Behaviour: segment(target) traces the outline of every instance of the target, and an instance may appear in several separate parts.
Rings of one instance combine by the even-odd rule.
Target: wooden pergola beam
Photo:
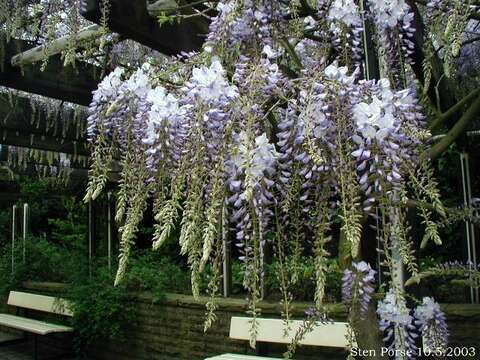
[[[152,1],[146,0],[147,12],[148,12],[150,16],[154,16],[154,17],[158,16],[163,13],[170,14],[178,10],[179,6],[179,1],[175,0],[156,0]]]
[[[109,0],[110,8],[108,16],[108,25],[111,30],[123,36],[131,39],[158,51],[168,55],[176,55],[183,51],[187,52],[199,50],[203,44],[204,38],[204,33],[194,21],[183,21],[180,23],[159,25],[158,20],[148,14],[146,0],[139,0],[135,1],[127,0]],[[80,13],[88,20],[100,24],[102,19],[101,0],[82,0]]]
[[[10,146],[1,146],[0,151],[0,162],[7,163],[8,163],[8,160],[9,154],[12,150]],[[89,170],[88,169],[88,162],[85,167],[82,161],[78,161],[74,159],[71,159],[70,168],[75,169]],[[46,158],[33,161],[27,160],[27,164],[39,165],[48,166],[50,165]],[[59,166],[58,161],[53,161],[52,165],[55,166]]]
[[[0,94],[0,129],[12,132],[19,132],[41,136],[56,138],[60,139],[64,142],[70,142],[74,141],[81,142],[86,142],[86,130],[87,115],[85,111],[79,113],[76,122],[72,121],[75,115],[75,110],[63,107],[60,111],[64,114],[56,113],[51,115],[41,103],[37,102],[35,111],[29,98],[22,96],[4,94]],[[78,130],[75,126],[79,126],[83,131]],[[52,126],[51,122],[58,122]]]
[[[34,123],[32,123],[33,110],[30,103],[30,99],[22,96],[0,94],[0,145],[14,146],[69,154],[70,155],[81,155],[90,157],[90,151],[87,143],[85,131],[77,136],[76,129],[70,126],[64,134],[59,126],[57,132],[53,127],[49,127],[47,123],[48,114],[44,107],[37,107]],[[113,161],[109,175],[109,182],[118,182],[121,169],[120,165],[118,161]],[[83,122],[87,122],[87,114],[83,111],[77,121]],[[87,175],[86,169],[73,161],[72,167],[79,170],[85,169],[84,175]],[[64,116],[69,117],[74,117],[74,110],[70,108]],[[0,157],[0,161],[6,161],[5,154]],[[38,165],[47,165],[39,161]],[[86,123],[81,126],[86,130]],[[58,121],[61,119],[56,118],[51,121]]]
[[[83,42],[90,41],[97,39],[102,35],[101,26],[94,24],[80,31],[76,34],[62,37],[55,40],[47,44],[41,45],[28,50],[16,55],[11,58],[11,65],[14,67],[35,63],[46,59],[54,55],[59,54],[66,49],[68,45],[71,41],[75,41],[77,47],[83,43]]]
[[[92,96],[92,91],[96,89],[101,73],[100,69],[92,65],[81,62],[77,62],[75,68],[71,66],[64,67],[63,62],[59,55],[55,55],[50,57],[44,70],[41,69],[41,64],[32,64],[21,68],[11,66],[11,57],[35,47],[34,43],[22,40],[12,39],[7,45],[2,70],[0,73],[0,85],[61,100],[83,105],[87,105],[91,102]]]
[[[56,125],[57,130],[53,127],[48,127],[48,121],[49,115],[46,109],[39,107],[34,115],[29,99],[21,96],[11,96],[11,98],[5,93],[0,96],[0,144],[33,148],[43,150],[63,152],[71,154],[89,155],[90,153],[87,148],[86,133],[76,135],[76,131],[73,127],[68,129],[63,133],[61,126]],[[66,117],[73,117],[74,113],[73,109],[67,112]],[[86,114],[83,114],[78,121],[86,122]],[[59,118],[55,118],[50,121],[59,121]],[[86,129],[86,124],[81,127]]]
[[[85,142],[73,141],[65,141],[65,139],[44,136],[26,133],[4,129],[0,129],[0,144],[24,147],[35,149],[50,151],[68,153],[66,154],[90,156],[90,152],[87,147]]]

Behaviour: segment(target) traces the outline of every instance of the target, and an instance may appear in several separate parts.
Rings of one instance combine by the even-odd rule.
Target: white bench
[[[64,299],[47,296],[15,291],[10,291],[8,299],[8,305],[17,307],[17,315],[5,314],[0,314],[0,325],[11,328],[34,334],[34,358],[38,359],[38,352],[37,339],[38,335],[42,336],[54,333],[61,333],[72,332],[73,328],[67,326],[59,325],[32,319],[18,315],[20,308],[38,311],[71,317],[73,314],[69,307],[68,302]]]
[[[320,323],[298,343],[304,345],[344,348],[348,347],[347,334],[349,326],[347,322],[334,322],[332,323]],[[290,323],[291,330],[289,331],[288,336],[284,336],[284,321],[280,319],[258,319],[258,330],[257,341],[262,342],[288,344],[292,342],[293,338],[303,323],[301,320],[292,320]],[[240,340],[250,340],[251,318],[241,317],[232,317],[230,327],[230,338]],[[224,354],[217,356],[208,358],[204,360],[272,360],[273,358],[260,357],[237,354]]]

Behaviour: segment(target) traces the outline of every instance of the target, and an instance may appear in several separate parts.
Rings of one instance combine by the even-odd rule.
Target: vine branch
[[[446,136],[428,150],[427,154],[432,160],[437,158],[464,132],[469,123],[477,117],[480,113],[480,95],[476,99],[448,133],[447,132]]]
[[[461,100],[454,105],[445,112],[436,117],[429,127],[430,130],[433,130],[437,128],[463,108],[465,105],[469,103],[479,95],[480,95],[480,87],[471,92]]]

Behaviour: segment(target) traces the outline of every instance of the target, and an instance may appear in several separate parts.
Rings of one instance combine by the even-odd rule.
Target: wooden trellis
[[[8,41],[0,73],[0,85],[19,90],[81,105],[88,105],[92,98],[92,91],[97,88],[102,70],[96,66],[82,62],[77,62],[75,67],[69,66],[64,67],[60,54],[68,42],[68,37],[57,39],[46,48],[25,40],[13,39]],[[109,25],[111,30],[119,33],[121,38],[128,38],[166,54],[177,54],[183,51],[192,51],[200,49],[209,24],[198,19],[181,23],[158,25],[155,2],[122,0],[110,0]],[[27,147],[43,150],[85,155],[89,154],[84,133],[79,137],[72,133],[76,130],[69,130],[68,134],[58,134],[43,130],[43,126],[34,126],[30,124],[31,110],[26,99],[17,99],[18,103],[14,113],[8,106],[0,108],[0,144]],[[82,0],[81,13],[88,20],[100,25],[102,14],[100,0]],[[78,40],[93,40],[101,34],[99,25],[92,25],[77,34]],[[43,60],[48,59],[45,69],[41,69]],[[84,115],[82,121],[87,122]],[[47,114],[39,115],[45,118]]]

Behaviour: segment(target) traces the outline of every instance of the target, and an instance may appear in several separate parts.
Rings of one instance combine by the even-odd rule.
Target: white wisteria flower
[[[392,112],[387,108],[385,108],[384,104],[377,96],[373,96],[370,104],[362,102],[354,106],[353,113],[356,124],[365,138],[371,139],[376,138],[380,140],[386,137],[388,133],[394,126],[394,118]]]
[[[311,30],[315,29],[317,25],[317,21],[312,17],[310,16],[306,16],[308,17],[305,17],[303,22],[305,27],[305,30]]]
[[[122,79],[121,78],[124,72],[123,68],[118,67],[110,73],[99,83],[98,88],[93,94],[93,99],[96,103],[102,99],[107,99],[115,94],[122,83]]]
[[[354,82],[356,75],[354,72],[351,76],[346,75],[348,74],[348,68],[346,67],[338,67],[336,63],[332,63],[334,64],[328,66],[324,71],[324,72],[328,79],[338,81],[343,84],[350,84]]]
[[[440,308],[439,304],[435,302],[433,298],[429,297],[424,297],[423,299],[423,303],[416,308],[415,311],[415,317],[426,321],[434,318],[434,315],[438,312],[440,312]]]
[[[403,0],[369,0],[369,5],[371,8],[372,13],[374,13],[377,18],[378,23],[383,25],[384,28],[392,28],[398,25],[409,12],[410,8],[407,3]]]
[[[263,54],[269,59],[276,59],[278,56],[279,55],[278,52],[273,49],[272,49],[270,45],[265,45],[262,51],[262,55]]]
[[[211,63],[210,67],[193,68],[192,77],[187,86],[193,93],[194,95],[207,102],[219,100],[223,97],[230,99],[236,97],[237,93],[237,89],[235,86],[229,85],[225,78],[225,72],[218,58],[214,58]]]
[[[334,0],[330,7],[328,14],[328,18],[331,22],[332,20],[339,21],[343,23],[349,27],[361,26],[362,21],[357,12],[357,8],[353,0]],[[336,27],[337,25],[332,23],[330,27]]]
[[[353,107],[353,116],[357,127],[366,139],[372,139],[383,140],[387,135],[395,129],[395,117],[393,111],[393,101],[394,95],[390,88],[388,80],[383,79],[379,81],[381,88],[380,98],[379,96],[373,94],[370,103],[360,102]]]
[[[252,186],[256,186],[265,177],[266,173],[273,173],[279,155],[275,149],[274,145],[270,143],[265,133],[255,138],[255,144],[253,149],[248,146],[249,141],[247,133],[242,131],[239,135],[239,141],[238,154],[233,160],[236,166],[244,171]]]
[[[152,104],[150,114],[160,118],[167,118],[170,116],[178,114],[180,106],[179,101],[173,94],[167,92],[165,88],[159,86],[154,89],[150,90],[147,96],[147,101]]]
[[[146,135],[143,142],[147,144],[153,144],[159,137],[158,130],[162,125],[163,122],[167,121],[172,123],[176,121],[177,117],[182,114],[182,108],[180,107],[178,99],[173,94],[168,94],[164,87],[159,86],[149,91],[147,95],[147,100],[151,105],[151,107],[148,116]]]
[[[252,163],[251,174],[256,177],[260,177],[266,172],[270,172],[274,167],[279,155],[276,151],[274,145],[270,143],[265,132],[263,134],[255,138],[255,147],[253,159]]]
[[[441,309],[439,304],[431,297],[424,297],[421,305],[418,305],[414,312],[415,322],[422,334],[424,343],[429,349],[441,350],[446,348],[448,344],[449,332],[445,315]]]
[[[406,326],[412,322],[412,318],[409,314],[405,304],[403,301],[398,301],[393,291],[390,289],[383,300],[378,303],[377,312],[382,320],[387,321],[392,323]]]
[[[124,84],[124,88],[123,90],[134,94],[140,98],[145,97],[151,88],[150,80],[144,68],[140,68],[135,72],[132,75]]]

